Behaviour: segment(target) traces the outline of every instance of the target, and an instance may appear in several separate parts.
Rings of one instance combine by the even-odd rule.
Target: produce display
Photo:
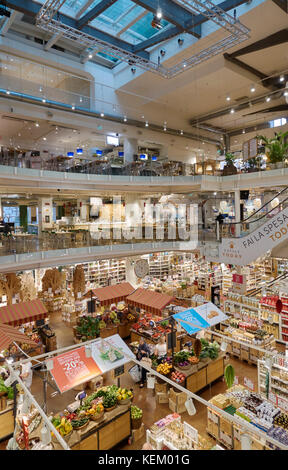
[[[77,429],[81,428],[86,425],[89,421],[89,418],[87,417],[83,417],[81,418],[76,418],[72,420],[71,419],[71,424],[73,428],[73,429]]]
[[[119,388],[118,390],[117,399],[119,402],[124,401],[129,399],[130,401],[133,397],[133,394],[131,390],[124,388]]]
[[[166,376],[170,374],[172,367],[172,365],[166,362],[158,365],[156,371],[161,374]]]
[[[168,321],[164,320],[160,317],[152,317],[152,315],[146,312],[145,317],[139,319],[137,323],[132,324],[131,329],[140,334],[147,337],[153,339],[156,343],[162,336],[171,332],[171,328]],[[153,321],[155,326],[151,326],[150,321]]]
[[[89,316],[81,316],[77,321],[76,333],[76,337],[82,341],[83,342],[99,337],[100,331],[100,320],[98,317],[94,318]]]
[[[131,408],[131,419],[135,420],[138,419],[142,418],[143,416],[143,410],[136,406],[132,405]]]
[[[72,432],[73,428],[70,420],[66,419],[65,417],[55,416],[52,419],[52,423],[56,429],[60,434],[63,437],[68,435]]]
[[[186,379],[186,375],[181,372],[177,371],[173,371],[171,374],[171,380],[172,380],[180,384],[184,383]]]

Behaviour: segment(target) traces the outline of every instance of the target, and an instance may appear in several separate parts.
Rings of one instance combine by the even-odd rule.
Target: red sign
[[[85,347],[78,348],[80,349],[67,352],[52,359],[53,361],[53,369],[50,371],[53,376],[58,387],[61,393],[71,389],[80,384],[90,380],[98,375],[102,374],[102,372],[92,357],[87,357],[85,353]]]
[[[242,284],[243,284],[243,275],[237,274],[233,274],[232,277],[233,283]]]

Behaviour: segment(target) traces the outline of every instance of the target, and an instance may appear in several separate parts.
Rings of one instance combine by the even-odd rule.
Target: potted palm
[[[266,149],[267,155],[271,164],[271,168],[281,168],[286,155],[288,154],[288,142],[286,142],[288,135],[288,131],[284,132],[279,132],[274,134],[276,135],[272,138],[268,138],[261,135],[256,138],[261,139]]]
[[[225,176],[237,174],[237,169],[234,165],[234,163],[233,163],[235,158],[233,154],[231,153],[226,153],[225,158],[226,165],[225,166],[223,170],[223,176]]]

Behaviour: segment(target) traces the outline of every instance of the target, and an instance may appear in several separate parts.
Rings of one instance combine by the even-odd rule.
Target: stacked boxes
[[[144,423],[142,423],[139,429],[132,429],[132,437],[131,441],[134,442],[136,442],[143,438],[145,435],[145,430]]]
[[[174,412],[180,414],[187,411],[185,405],[186,400],[187,402],[187,394],[184,392],[175,392],[171,387],[169,394],[169,409]]]
[[[164,404],[169,402],[169,391],[168,384],[166,383],[162,384],[156,383],[155,386],[156,402],[159,404]]]

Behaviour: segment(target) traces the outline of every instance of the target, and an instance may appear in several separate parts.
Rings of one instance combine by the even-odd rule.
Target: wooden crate
[[[118,328],[116,325],[115,327],[109,328],[104,328],[100,330],[100,337],[102,338],[106,338],[114,335],[118,333]]]
[[[187,394],[184,392],[175,392],[172,387],[169,392],[169,399],[175,403],[175,405],[179,407],[185,403],[187,399]]]
[[[132,430],[132,442],[136,442],[143,438],[145,435],[145,427],[143,422],[141,426],[139,429]]]
[[[180,414],[185,412],[187,411],[185,406],[184,403],[180,405],[178,405],[173,401],[169,398],[169,409],[173,412]]]
[[[157,393],[156,394],[156,402],[159,404],[165,404],[169,402],[169,397],[168,393],[165,393],[159,392]]]
[[[1,440],[10,436],[14,431],[14,422],[13,411],[11,408],[7,408],[7,409],[1,412],[0,415],[0,440]]]
[[[232,436],[232,431],[233,427],[232,423],[225,419],[226,418],[220,417],[220,430],[229,435]]]

